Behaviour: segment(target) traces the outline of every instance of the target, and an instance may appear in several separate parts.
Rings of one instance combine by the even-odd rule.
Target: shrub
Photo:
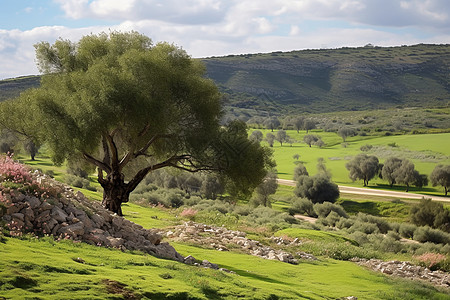
[[[359,221],[366,223],[370,223],[376,225],[380,233],[386,233],[390,230],[391,230],[390,224],[385,220],[379,217],[374,216],[362,213],[358,213],[356,217]]]
[[[445,244],[450,243],[450,234],[444,232],[436,229],[433,229],[428,226],[423,226],[425,227],[418,227],[414,233],[414,237],[413,235],[414,240],[416,240],[420,242],[430,242],[440,244],[440,243]]]
[[[415,256],[414,258],[418,263],[420,265],[434,271],[435,270],[441,270],[446,271],[450,270],[450,258],[445,255],[437,253],[425,253],[419,256]]]
[[[314,210],[313,205],[313,203],[309,200],[305,198],[295,198],[292,202],[291,206],[288,210],[288,211],[290,215],[301,214],[306,214],[311,217],[317,217],[317,215]]]
[[[353,225],[349,228],[348,227],[348,232],[351,233],[359,231],[360,232],[367,234],[379,233],[379,229],[375,224],[361,221],[360,220],[356,220]]]
[[[373,146],[369,144],[365,144],[367,145],[364,145],[360,147],[360,151],[366,152],[371,150],[373,147]]]
[[[314,211],[319,217],[326,218],[331,212],[335,212],[338,216],[346,218],[348,218],[348,216],[344,209],[341,205],[330,203],[332,202],[323,202],[325,203],[320,203],[314,204],[313,209],[314,207]]]
[[[191,220],[194,220],[195,216],[197,215],[198,211],[192,208],[185,208],[180,214],[181,217],[187,218]]]
[[[10,156],[4,156],[0,158],[0,177],[1,181],[7,181],[24,184],[25,183],[31,182],[32,178],[28,168],[23,165],[19,163],[14,161]]]
[[[399,233],[402,237],[410,239],[412,239],[417,228],[417,226],[413,224],[407,223],[401,223],[399,229]]]
[[[438,228],[448,232],[450,232],[450,211],[444,208],[443,204],[433,201],[430,199],[422,199],[419,204],[412,207],[410,212],[410,216],[411,222],[419,226],[423,226],[427,225],[434,228]]]
[[[350,238],[355,241],[361,246],[368,243],[369,242],[368,235],[362,232],[358,231],[356,231],[350,235]]]
[[[91,185],[90,184],[89,180],[75,175],[67,174],[65,177],[65,182],[70,185],[75,187],[88,189],[87,188]]]
[[[299,197],[307,198],[314,203],[322,203],[326,201],[331,202],[335,202],[339,197],[339,190],[337,185],[333,182],[330,179],[326,174],[319,173],[314,176],[310,177],[306,176],[300,176],[295,189],[294,194]]]
[[[239,205],[234,208],[234,213],[241,216],[246,216],[250,214],[252,210],[253,209],[249,206],[247,205]]]

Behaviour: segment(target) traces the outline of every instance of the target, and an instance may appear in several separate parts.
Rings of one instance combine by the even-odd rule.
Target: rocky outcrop
[[[294,257],[291,253],[264,245],[258,241],[246,238],[246,233],[238,231],[229,230],[223,227],[218,227],[192,222],[185,222],[184,224],[177,226],[170,231],[166,232],[166,236],[172,240],[177,241],[181,241],[204,245],[215,249],[219,251],[228,251],[228,247],[237,247],[245,252],[265,259],[276,260],[293,264],[298,264],[298,259]],[[292,241],[286,240],[279,237],[273,237],[274,242],[281,246],[296,245],[300,243],[297,239]],[[313,255],[301,252],[296,253],[298,258],[312,260],[316,259]]]
[[[38,235],[52,235],[59,239],[68,239],[76,241],[82,241],[94,245],[115,248],[123,250],[138,250],[159,257],[181,261],[185,259],[171,246],[162,240],[162,236],[152,229],[147,229],[124,218],[116,215],[103,208],[99,202],[89,200],[80,192],[74,193],[72,189],[35,171],[33,176],[36,181],[54,191],[59,197],[48,197],[25,194],[15,190],[2,193],[2,201],[7,209],[0,216],[13,236],[17,236],[29,231]]]
[[[426,281],[434,285],[444,287],[450,287],[450,274],[440,271],[432,271],[427,268],[421,267],[405,261],[391,261],[385,262],[381,260],[373,259],[368,260],[366,259],[355,258],[351,260],[358,264],[369,268],[370,269],[381,272],[385,274],[390,275],[411,279],[416,279]]]

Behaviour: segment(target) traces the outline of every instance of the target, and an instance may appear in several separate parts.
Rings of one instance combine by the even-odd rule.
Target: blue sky
[[[446,0],[0,0],[0,79],[39,73],[35,66],[33,44],[42,41],[54,42],[59,37],[76,41],[85,34],[114,30],[126,31],[135,30],[152,38],[154,42],[167,41],[181,46],[194,57],[218,56],[222,55],[323,48],[356,47],[369,43],[380,46],[394,46],[424,43],[450,44],[450,1]]]

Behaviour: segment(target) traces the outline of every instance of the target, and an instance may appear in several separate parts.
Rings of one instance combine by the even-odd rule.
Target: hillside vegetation
[[[365,110],[410,107],[448,107],[450,99],[450,45],[429,45],[422,44],[413,46],[391,47],[371,47],[328,49],[235,55],[202,59],[207,69],[207,76],[214,80],[225,95],[225,105],[246,115],[287,114],[306,112],[327,112],[357,110]],[[0,81],[0,101],[18,96],[21,91],[39,85],[40,76],[32,76]]]
[[[450,91],[450,76],[448,71],[450,64],[450,45],[427,45],[421,44],[413,46],[391,47],[372,47],[309,50],[260,54],[232,55],[225,57],[204,58],[209,77],[213,79],[227,95],[228,105],[238,108],[251,109],[273,113],[302,112],[322,112],[376,109],[392,107],[413,107],[448,106]]]

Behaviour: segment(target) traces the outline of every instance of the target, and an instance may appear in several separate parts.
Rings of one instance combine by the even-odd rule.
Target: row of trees
[[[363,180],[364,187],[368,185],[369,181],[377,176],[387,181],[391,187],[395,184],[404,184],[406,187],[406,192],[408,192],[410,186],[422,187],[428,185],[428,176],[425,174],[420,174],[415,168],[414,164],[409,160],[396,157],[389,157],[382,165],[379,161],[377,157],[361,153],[356,156],[346,164],[346,167],[349,171],[349,178],[353,180]],[[450,184],[450,165],[437,165],[430,175],[429,178],[433,186],[439,185],[444,187],[445,195],[447,195]]]
[[[252,118],[246,123],[251,126],[255,126],[260,128],[262,127],[271,130],[272,132],[276,129],[282,129],[284,130],[288,128],[294,128],[298,132],[305,129],[308,134],[308,131],[316,128],[317,122],[312,119],[303,117],[305,116],[288,117],[281,120],[276,116],[272,116],[267,118],[257,117]]]
[[[296,141],[291,137],[287,133],[285,130],[281,129],[274,134],[270,132],[267,133],[265,139],[263,133],[259,130],[255,130],[250,134],[249,139],[256,142],[261,143],[264,139],[268,143],[270,147],[273,147],[275,141],[279,142],[281,146],[285,143],[288,143],[292,145]],[[317,146],[320,148],[324,146],[325,144],[320,136],[312,134],[306,134],[303,138],[303,142],[307,144],[310,148],[313,145]]]

